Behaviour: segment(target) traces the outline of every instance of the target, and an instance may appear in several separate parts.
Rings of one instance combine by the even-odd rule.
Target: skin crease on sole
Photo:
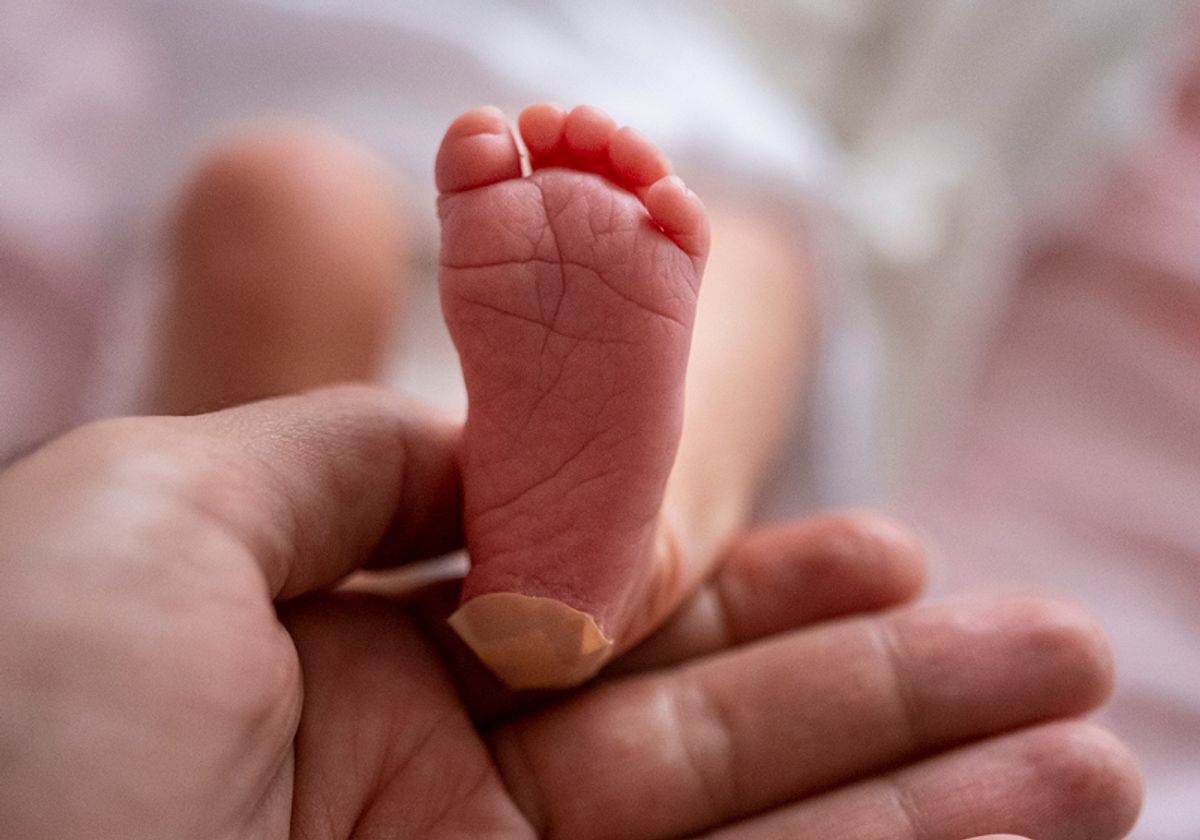
[[[441,284],[444,314],[462,360],[469,401],[463,463],[466,532],[473,565],[451,625],[486,665],[513,689],[554,688],[574,686],[594,675],[614,653],[628,647],[632,619],[678,562],[676,544],[660,514],[681,431],[684,381],[699,282],[708,248],[707,221],[699,201],[668,169],[659,151],[630,129],[618,129],[603,113],[587,107],[565,113],[551,106],[533,106],[521,114],[520,125],[534,174],[522,177],[516,144],[502,114],[492,108],[467,112],[450,127],[438,157],[439,212],[443,223]]]

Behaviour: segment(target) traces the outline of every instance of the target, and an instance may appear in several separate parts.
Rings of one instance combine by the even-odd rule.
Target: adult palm
[[[483,718],[485,688],[438,631],[436,601],[330,587],[361,565],[431,556],[459,539],[455,430],[420,418],[384,392],[355,388],[265,402],[200,417],[120,420],[83,428],[18,462],[0,477],[0,820],[16,838],[626,838],[675,837],[707,832],[736,837],[958,839],[985,831],[1016,831],[1046,839],[1121,837],[1137,808],[1136,774],[1121,747],[1094,726],[1054,720],[1087,711],[1103,698],[1110,680],[1107,652],[1091,621],[1066,605],[1035,599],[988,599],[864,614],[910,597],[920,579],[912,546],[873,520],[824,520],[752,535],[735,544],[720,575],[671,623],[599,683],[566,698],[542,698],[541,708]]]

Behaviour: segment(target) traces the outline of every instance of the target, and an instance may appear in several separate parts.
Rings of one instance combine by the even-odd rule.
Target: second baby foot
[[[708,248],[707,217],[698,199],[669,170],[659,150],[631,129],[620,129],[596,108],[580,107],[568,112],[541,104],[524,110],[518,121],[533,172],[523,176],[517,147],[502,112],[489,108],[470,111],[451,124],[438,154],[436,170],[442,231],[440,282],[443,314],[461,360],[469,400],[462,461],[467,542],[472,563],[452,625],[484,662],[513,688],[562,687],[586,680],[626,641],[623,635],[649,578],[669,568],[672,540],[660,522],[664,489],[674,461],[682,423],[685,372],[699,284]]]

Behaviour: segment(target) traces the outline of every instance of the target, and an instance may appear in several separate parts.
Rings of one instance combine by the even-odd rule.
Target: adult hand
[[[623,674],[503,722],[474,721],[454,682],[467,679],[452,656],[440,652],[426,610],[407,600],[360,592],[324,590],[364,563],[403,562],[445,551],[460,538],[454,429],[419,417],[392,395],[369,389],[338,389],[195,417],[112,420],[74,431],[0,474],[0,822],[14,838],[484,837],[649,838],[711,832],[720,837],[960,839],[980,832],[1011,829],[1042,840],[1121,837],[1137,809],[1137,774],[1120,744],[1089,724],[1059,720],[1092,709],[1109,689],[1109,655],[1092,621],[1066,605],[1037,599],[983,599],[857,616],[912,596],[921,559],[903,536],[871,519],[830,519],[751,535],[735,544],[719,576],[669,625],[628,658]]]

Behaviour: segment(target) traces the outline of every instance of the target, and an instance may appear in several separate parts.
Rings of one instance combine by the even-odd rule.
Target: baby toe
[[[500,110],[491,106],[468,111],[456,119],[447,131],[437,155],[435,167],[436,186],[443,194],[463,191],[521,176],[519,154],[508,123]]]
[[[684,183],[678,176],[671,175],[660,179],[646,190],[643,201],[651,217],[673,241],[702,266],[707,257],[710,238],[707,214],[701,201]]]
[[[575,108],[567,115],[564,130],[564,147],[574,160],[575,167],[604,173],[608,167],[608,153],[610,144],[617,131],[616,123],[604,112],[591,106],[580,106]]]
[[[655,145],[634,129],[627,127],[619,129],[613,136],[609,148],[609,159],[613,173],[617,180],[634,191],[652,185],[669,174],[669,167],[664,156]]]

